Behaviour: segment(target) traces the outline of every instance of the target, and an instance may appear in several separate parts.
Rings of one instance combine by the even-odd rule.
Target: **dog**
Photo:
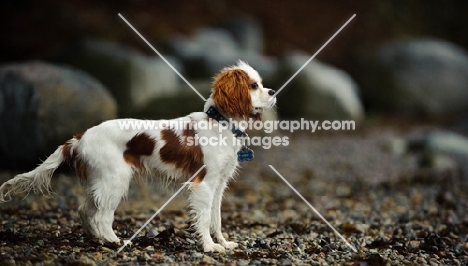
[[[59,147],[45,161],[32,171],[18,175],[3,184],[0,188],[0,202],[9,201],[13,195],[30,192],[46,194],[51,193],[50,182],[55,170],[64,162],[73,166],[84,187],[85,201],[78,208],[84,231],[104,242],[120,242],[112,228],[114,213],[122,199],[126,197],[131,179],[137,175],[152,175],[159,172],[174,180],[187,180],[192,177],[188,187],[189,193],[189,205],[194,227],[200,244],[205,252],[222,252],[237,247],[238,243],[227,241],[223,236],[221,229],[221,206],[223,194],[229,182],[236,173],[240,160],[252,160],[252,151],[245,145],[246,133],[232,122],[242,122],[250,119],[259,120],[264,110],[275,107],[276,102],[275,91],[263,87],[261,78],[257,71],[243,61],[238,61],[236,65],[226,67],[214,76],[210,95],[204,106],[204,112],[195,112],[183,117],[171,120],[153,120],[155,127],[151,129],[121,129],[124,123],[136,124],[152,120],[122,119],[109,120],[76,135]],[[193,141],[208,138],[219,140],[227,138],[226,145],[202,145]],[[212,240],[211,233],[217,241]],[[240,141],[229,141],[236,138]],[[175,128],[175,124],[183,125]]]

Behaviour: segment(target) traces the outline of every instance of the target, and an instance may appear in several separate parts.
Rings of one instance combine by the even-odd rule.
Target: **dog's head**
[[[212,93],[210,97],[214,105],[214,107],[227,116],[237,118],[245,119],[249,118],[260,119],[262,113],[265,108],[272,108],[276,103],[276,98],[272,96],[276,93],[274,90],[263,87],[262,80],[257,71],[243,61],[238,61],[237,65],[222,69],[220,73],[215,76],[212,88]]]

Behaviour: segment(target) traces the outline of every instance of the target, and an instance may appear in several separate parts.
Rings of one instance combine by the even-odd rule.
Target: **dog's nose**
[[[272,90],[272,89],[268,91],[268,94],[271,96],[275,94],[275,90]]]

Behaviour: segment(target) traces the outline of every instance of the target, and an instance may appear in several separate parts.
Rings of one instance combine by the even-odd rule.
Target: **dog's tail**
[[[33,170],[29,172],[17,175],[12,179],[11,179],[0,186],[0,202],[10,201],[12,196],[23,193],[28,193],[32,190],[34,193],[49,194],[52,192],[50,184],[53,173],[63,162],[73,158],[74,151],[80,139],[75,136],[64,144],[58,147],[53,154],[52,154],[41,164]]]

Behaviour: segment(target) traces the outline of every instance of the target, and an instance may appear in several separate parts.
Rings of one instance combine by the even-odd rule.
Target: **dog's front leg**
[[[228,249],[232,249],[237,247],[238,245],[236,242],[226,241],[222,233],[222,227],[221,208],[224,190],[226,189],[227,185],[227,180],[219,184],[217,188],[214,192],[215,192],[213,199],[212,209],[211,218],[212,216],[211,223],[211,231],[220,244],[224,247]]]
[[[222,245],[214,243],[214,242],[210,235],[210,228],[212,216],[212,206],[214,195],[215,195],[213,186],[211,188],[205,180],[200,183],[191,185],[190,192],[189,201],[191,210],[192,218],[194,221],[194,226],[197,234],[205,252],[225,252],[225,249]]]

